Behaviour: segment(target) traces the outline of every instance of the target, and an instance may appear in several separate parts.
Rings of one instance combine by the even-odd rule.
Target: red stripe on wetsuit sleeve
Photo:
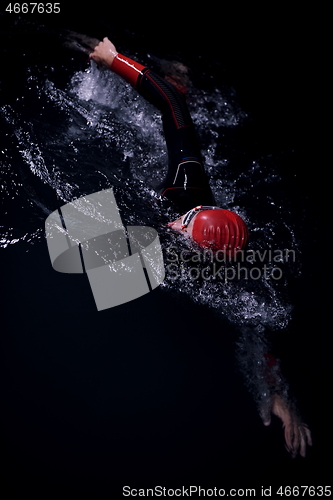
[[[118,53],[114,59],[111,66],[111,70],[120,76],[126,81],[131,84],[135,89],[139,75],[142,73],[140,72],[146,67],[139,63],[123,55]]]

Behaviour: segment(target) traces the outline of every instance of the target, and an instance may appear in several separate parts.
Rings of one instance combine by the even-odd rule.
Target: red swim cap
[[[204,209],[198,212],[193,220],[192,235],[193,239],[201,246],[211,249],[215,251],[222,250],[229,254],[229,257],[234,255],[236,250],[241,250],[245,248],[249,238],[249,232],[242,218],[235,213],[228,210],[217,208],[212,209]]]

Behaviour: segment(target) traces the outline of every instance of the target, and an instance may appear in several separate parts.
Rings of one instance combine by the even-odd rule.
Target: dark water
[[[1,132],[2,216],[0,241],[3,278],[3,427],[6,481],[14,491],[40,493],[51,490],[110,496],[127,484],[134,488],[199,484],[209,487],[259,487],[265,485],[329,484],[323,452],[326,442],[320,419],[326,400],[328,366],[322,352],[325,348],[325,307],[322,289],[324,264],[313,253],[321,244],[322,224],[316,179],[308,179],[299,153],[305,150],[304,140],[299,144],[295,129],[302,130],[296,81],[284,82],[292,62],[272,39],[270,63],[263,52],[251,52],[260,37],[248,40],[249,26],[243,33],[244,49],[231,48],[234,33],[230,25],[223,38],[230,48],[225,58],[220,57],[221,38],[215,36],[199,43],[187,28],[177,42],[166,43],[163,29],[106,24],[98,16],[70,22],[2,16]],[[263,257],[254,265],[243,264],[248,273],[256,267],[251,278],[229,279],[191,279],[202,266],[176,268],[168,267],[163,285],[152,293],[118,308],[97,312],[85,276],[55,273],[50,265],[44,232],[45,217],[57,207],[77,197],[112,187],[125,225],[146,224],[158,229],[167,263],[170,248],[188,249],[187,242],[164,227],[176,212],[155,203],[151,186],[165,173],[166,151],[159,113],[116,76],[87,63],[86,55],[63,47],[63,27],[101,38],[109,34],[122,52],[160,70],[164,60],[178,60],[191,68],[188,102],[202,147],[202,153],[217,204],[241,214],[251,231],[250,249]],[[281,360],[286,390],[295,401],[313,432],[314,445],[306,459],[291,460],[283,447],[281,424],[274,420],[270,428],[264,428],[257,413],[256,402],[243,383],[254,384],[259,395],[265,391],[250,370],[243,374],[235,355],[238,346],[254,364],[259,364],[269,340]],[[263,261],[275,278],[263,278]]]

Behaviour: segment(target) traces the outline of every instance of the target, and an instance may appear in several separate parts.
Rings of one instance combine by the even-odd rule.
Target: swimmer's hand
[[[94,49],[92,53],[90,54],[89,59],[93,59],[97,64],[104,65],[110,69],[114,59],[118,53],[115,47],[109,39],[106,36]]]
[[[261,417],[265,426],[271,425],[271,414],[274,414],[282,420],[284,430],[285,444],[287,451],[291,453],[292,459],[296,457],[298,453],[304,458],[306,455],[306,447],[312,445],[311,433],[307,425],[303,423],[295,412],[295,411],[288,407],[281,397],[274,393],[271,398],[271,403],[269,411],[262,409],[261,412]]]

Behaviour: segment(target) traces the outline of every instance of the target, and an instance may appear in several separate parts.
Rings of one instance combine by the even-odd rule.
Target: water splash
[[[3,185],[4,195],[19,206],[23,196],[23,187],[26,169],[31,172],[24,190],[29,193],[29,205],[35,207],[28,228],[17,221],[3,228],[1,242],[2,247],[18,241],[32,241],[34,237],[41,237],[40,225],[46,214],[57,207],[47,207],[38,195],[36,185],[41,182],[53,189],[62,202],[113,186],[125,223],[155,225],[160,233],[165,251],[173,245],[180,250],[190,250],[188,242],[184,238],[165,229],[165,222],[173,216],[172,209],[156,204],[152,196],[151,186],[154,179],[161,179],[166,173],[167,152],[159,113],[116,75],[99,69],[92,63],[85,71],[78,71],[72,77],[66,88],[59,88],[52,79],[52,72],[44,79],[37,73],[29,76],[27,92],[34,95],[36,107],[30,111],[28,122],[20,106],[6,106],[1,109],[2,116],[16,141],[16,151],[20,158],[20,169],[9,155],[1,168],[7,170],[7,178]],[[262,251],[275,248],[277,240],[280,249],[291,248],[299,253],[295,224],[289,211],[287,200],[281,197],[281,177],[271,158],[260,158],[246,162],[241,172],[232,171],[227,149],[222,156],[220,146],[225,134],[237,129],[247,118],[230,90],[214,89],[210,92],[192,88],[189,97],[189,106],[202,146],[202,154],[218,205],[236,211],[244,218],[251,232],[250,249]],[[282,262],[283,276],[278,283],[272,279],[227,279],[215,275],[214,279],[191,279],[188,265],[180,265],[174,280],[175,270],[168,267],[163,289],[189,296],[194,301],[217,310],[235,324],[267,327],[273,329],[286,327],[290,318],[291,306],[282,294],[288,273],[300,273],[300,258],[294,262]],[[279,264],[266,259],[267,268],[271,270]]]

